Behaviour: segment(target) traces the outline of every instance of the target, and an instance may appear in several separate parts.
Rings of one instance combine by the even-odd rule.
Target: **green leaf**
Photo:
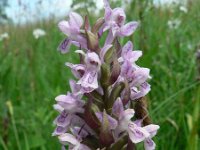
[[[110,64],[112,61],[112,59],[114,52],[115,49],[112,47],[108,50],[107,51],[104,56],[104,61],[106,64]]]
[[[109,86],[111,71],[110,73],[110,68],[107,64],[103,63],[105,64],[102,64],[101,69],[101,80],[100,78],[101,82],[101,85],[104,87],[108,87]]]

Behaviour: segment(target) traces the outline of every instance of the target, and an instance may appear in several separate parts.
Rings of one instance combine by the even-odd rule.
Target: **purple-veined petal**
[[[118,117],[121,115],[119,114],[122,114],[124,110],[123,104],[121,100],[121,98],[117,98],[117,99],[113,105],[112,111],[112,115],[113,114]]]
[[[128,128],[128,132],[130,140],[134,143],[135,143],[135,144],[143,141],[151,135],[144,129],[145,128],[139,127],[135,124],[133,123],[129,123]]]
[[[74,145],[78,145],[80,142],[75,138],[76,137],[71,134],[67,133],[66,133],[64,134],[63,134],[58,137],[60,141],[63,145],[66,145],[70,143],[70,144]]]
[[[130,83],[133,81],[134,75],[135,70],[136,72],[136,67],[133,67],[132,63],[130,61],[126,61],[122,64],[121,69],[121,74],[125,79],[126,77],[126,80]]]
[[[98,75],[96,71],[87,71],[84,75],[77,83],[78,84],[80,84],[82,88],[83,92],[88,93],[98,88],[98,79],[97,81]]]
[[[135,30],[136,30],[138,26],[138,22],[133,22],[135,21],[128,23],[123,26],[122,26],[120,31],[119,36],[128,36],[132,35]]]
[[[69,21],[71,26],[75,27],[79,29],[80,29],[80,28],[83,24],[83,19],[79,14],[75,12],[71,12],[69,15],[70,21]]]
[[[71,114],[67,114],[64,110],[54,121],[54,125],[55,124],[58,126],[62,127],[66,127],[70,124],[72,116]]]
[[[68,128],[67,127],[57,126],[53,133],[52,132],[52,136],[56,136],[64,134],[67,130]]]
[[[152,139],[151,138],[147,138],[146,140],[145,138],[144,145],[145,150],[155,150],[156,145]]]
[[[63,40],[58,47],[58,51],[59,51],[63,54],[67,53],[68,51],[69,53],[69,49],[71,44],[71,40],[67,38]]]

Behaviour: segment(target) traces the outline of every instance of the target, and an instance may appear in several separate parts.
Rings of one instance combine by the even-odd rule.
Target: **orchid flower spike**
[[[143,114],[145,114],[145,118],[149,117],[146,111],[146,106],[138,107],[143,98],[150,92],[151,87],[147,80],[151,79],[150,73],[150,69],[142,67],[137,64],[138,59],[142,56],[142,51],[134,49],[133,41],[129,41],[122,46],[120,42],[120,38],[127,37],[133,34],[138,26],[138,22],[134,21],[126,23],[126,16],[125,11],[121,8],[111,8],[108,0],[104,0],[105,16],[97,20],[95,24],[91,25],[87,16],[83,20],[82,16],[75,12],[69,12],[69,20],[59,22],[58,27],[67,37],[61,43],[57,49],[64,54],[69,52],[70,46],[73,45],[78,48],[74,53],[80,57],[79,63],[69,62],[64,63],[71,71],[74,78],[69,80],[69,85],[71,90],[59,95],[55,98],[56,104],[52,107],[59,113],[54,121],[55,129],[52,135],[57,136],[62,146],[62,150],[67,149],[67,144],[69,150],[101,150],[112,149],[119,150],[130,147],[130,144],[136,146],[143,141],[145,150],[154,150],[156,145],[153,139],[157,132],[160,126],[150,123],[146,123]],[[106,40],[101,40],[102,36],[107,31]],[[143,111],[145,108],[145,112],[141,115],[139,111]],[[98,41],[105,41],[103,44]]]

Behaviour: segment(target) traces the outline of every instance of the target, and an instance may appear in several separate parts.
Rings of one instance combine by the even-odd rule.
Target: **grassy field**
[[[195,54],[200,45],[200,17],[199,8],[200,4],[192,3],[188,6],[188,12],[185,13],[179,10],[179,6],[175,7],[174,10],[157,8],[143,4],[133,3],[127,10],[128,16],[128,20],[140,20],[141,26],[130,39],[134,41],[135,49],[143,50],[144,55],[139,62],[140,65],[151,69],[152,80],[150,82],[152,86],[152,90],[148,96],[149,110],[150,115],[154,123],[161,126],[157,137],[155,138],[158,150],[198,150],[200,146],[200,88],[198,78],[197,63]],[[58,94],[65,93],[69,86],[68,81],[71,77],[71,71],[63,65],[67,60],[76,63],[78,60],[72,49],[70,54],[62,55],[56,51],[58,45],[64,36],[58,30],[56,21],[51,20],[32,25],[28,25],[21,27],[8,26],[0,29],[0,33],[7,31],[10,35],[9,40],[0,41],[0,140],[0,150],[53,150],[60,149],[60,145],[56,138],[52,137],[51,134],[54,130],[53,121],[57,114],[53,109],[54,99]],[[46,37],[35,39],[32,34],[32,30],[39,27],[47,31]],[[168,20],[180,19],[181,23],[177,29],[170,29],[167,24]],[[120,42],[124,43],[129,39],[126,39]]]

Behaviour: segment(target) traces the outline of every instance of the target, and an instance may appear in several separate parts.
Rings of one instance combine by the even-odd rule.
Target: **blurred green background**
[[[24,15],[19,13],[18,17],[9,17],[6,12],[7,8],[11,7],[9,3],[6,4],[6,0],[0,1],[0,150],[52,150],[60,149],[60,145],[57,138],[50,136],[54,129],[53,121],[57,114],[53,109],[54,99],[58,94],[65,93],[69,88],[68,81],[72,76],[70,70],[64,66],[65,61],[77,63],[78,59],[73,52],[76,49],[72,46],[71,53],[63,55],[56,51],[58,45],[65,36],[58,31],[57,24],[59,20],[66,19],[67,14],[56,16],[56,11],[52,11],[49,15],[41,15],[48,12],[43,11],[42,1],[36,0],[38,10],[32,21],[27,20],[34,17],[25,11],[28,17],[20,21],[19,17]],[[156,141],[158,150],[200,150],[200,88],[199,84],[200,74],[200,56],[197,60],[197,52],[200,47],[200,0],[189,0],[183,3],[174,2],[169,4],[151,0],[116,0],[112,2],[112,7],[123,6],[127,14],[127,21],[136,20],[140,21],[141,25],[130,39],[127,38],[121,41],[123,45],[128,39],[133,41],[136,49],[141,49],[144,54],[139,63],[141,66],[150,68],[152,78],[150,82],[152,86],[152,90],[148,95],[149,113],[154,123],[160,125],[161,127],[155,140]],[[90,18],[90,22],[94,23],[98,17],[102,16],[104,12],[96,3],[91,0],[75,0],[69,4],[74,10],[79,12],[83,15],[88,14]],[[36,3],[25,5],[26,0],[16,0],[18,10],[23,11],[23,9],[31,10]],[[33,31],[38,28],[44,30],[45,34],[37,39],[33,36]],[[69,0],[65,0],[65,4],[69,2]],[[55,7],[52,3],[51,8]],[[50,0],[43,1],[54,2]],[[62,7],[64,13],[65,8]]]

